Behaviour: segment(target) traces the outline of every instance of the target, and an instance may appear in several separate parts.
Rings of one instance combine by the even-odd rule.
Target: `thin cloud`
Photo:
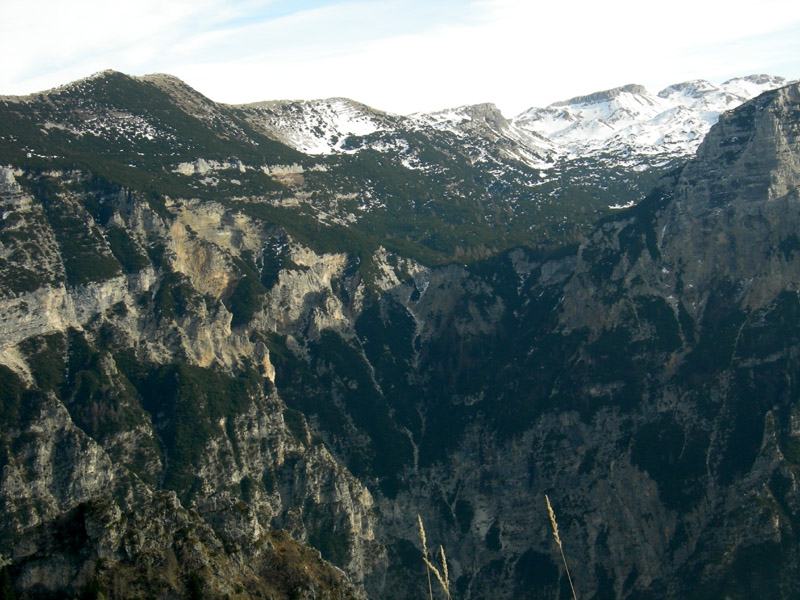
[[[133,4],[82,0],[69,3],[35,0],[6,6],[0,28],[0,51],[9,58],[0,65],[0,93],[26,93],[68,82],[108,67],[137,75],[157,71],[175,74],[213,99],[233,103],[272,99],[347,96],[384,110],[406,113],[492,100],[509,116],[538,105],[634,81],[654,88],[698,77],[714,80],[761,71],[796,78],[800,73],[800,5],[794,0],[762,0],[755,11],[743,2],[675,0],[663,5],[644,5],[634,0],[614,0],[609,2],[533,3],[528,0],[392,0],[381,2],[358,0],[240,0],[232,3],[219,0],[142,0]]]

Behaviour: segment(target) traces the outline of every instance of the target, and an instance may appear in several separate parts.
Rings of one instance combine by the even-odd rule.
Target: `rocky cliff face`
[[[448,520],[443,537],[464,595],[482,597],[501,587],[509,596],[538,597],[565,583],[552,551],[542,511],[542,494],[547,492],[564,514],[561,534],[575,563],[573,575],[581,595],[636,597],[790,596],[798,560],[791,550],[797,527],[796,399],[794,314],[798,306],[798,267],[793,242],[797,224],[798,88],[792,85],[725,115],[688,166],[672,174],[637,208],[603,223],[583,245],[564,280],[541,279],[535,263],[519,297],[494,285],[494,292],[515,315],[513,332],[494,326],[487,342],[501,374],[487,377],[450,458],[426,472],[411,495],[435,500],[426,509],[429,521]],[[766,571],[776,574],[777,589],[754,591]],[[459,374],[469,380],[476,365],[470,365]],[[490,279],[497,281],[503,268],[495,266]],[[454,401],[451,416],[463,409]],[[500,427],[482,429],[488,420]]]
[[[18,596],[404,598],[428,593],[415,517],[422,515],[430,548],[445,547],[454,598],[546,598],[569,592],[550,530],[543,494],[553,501],[576,588],[582,598],[792,597],[797,594],[800,437],[798,398],[799,276],[800,93],[796,85],[767,93],[721,118],[691,162],[670,172],[642,203],[601,220],[578,248],[522,247],[499,251],[465,241],[458,262],[425,261],[410,233],[403,243],[315,213],[320,206],[353,201],[343,194],[365,180],[336,161],[320,168],[258,135],[233,107],[220,108],[167,76],[147,80],[194,120],[189,130],[148,112],[152,129],[180,140],[165,166],[147,178],[127,169],[137,147],[97,132],[122,159],[81,154],[86,162],[66,167],[61,158],[15,157],[0,173],[0,394],[3,426],[0,432],[0,560],[5,594]],[[256,140],[276,155],[198,157],[198,146],[232,148],[236,140]],[[411,220],[428,219],[430,249],[458,228],[419,210]],[[488,105],[469,113],[475,129],[511,127]],[[5,103],[15,136],[28,132],[12,103]],[[50,122],[71,123],[67,108]],[[44,127],[41,139],[63,129]]]
[[[245,276],[234,266],[241,254],[262,249],[271,232],[214,204],[166,204],[161,217],[134,193],[117,192],[100,200],[108,215],[99,224],[78,198],[55,192],[102,242],[80,251],[97,253],[85,263],[63,252],[68,241],[55,242],[55,222],[48,221],[37,198],[20,187],[13,172],[5,170],[4,201],[11,227],[4,227],[4,249],[14,258],[32,247],[50,261],[8,261],[3,281],[3,304],[4,428],[4,564],[11,564],[18,589],[41,593],[105,584],[118,563],[140,567],[142,546],[123,547],[124,531],[133,516],[146,522],[154,496],[171,502],[152,518],[160,529],[149,542],[160,553],[170,550],[178,533],[188,527],[192,536],[202,535],[192,558],[170,559],[166,587],[200,585],[214,593],[252,588],[265,571],[277,569],[275,551],[264,553],[279,526],[301,541],[312,541],[359,581],[383,562],[381,546],[374,540],[373,500],[368,490],[348,473],[314,437],[301,414],[288,409],[275,392],[270,354],[263,335],[258,339],[233,323],[239,314],[235,290]],[[289,288],[294,297],[277,298],[260,320],[279,330],[302,316],[304,296],[330,288],[331,273],[343,262],[334,256],[310,267],[302,276],[274,288],[278,297]],[[72,515],[94,510],[98,503],[115,518],[93,525],[97,533],[52,557],[28,535],[38,528],[58,542],[60,532],[50,530],[64,519],[82,535],[83,524],[71,524]],[[296,581],[275,583],[286,592],[307,588],[314,594],[356,593],[333,568],[310,555],[320,565],[313,577],[301,571],[307,563],[293,565]],[[63,190],[81,180],[82,173],[50,173],[42,176],[53,189]],[[340,309],[333,305],[329,311],[314,309],[320,327],[329,326]],[[301,270],[309,259],[309,250],[287,250]],[[281,538],[282,552],[298,553],[296,542]],[[231,576],[210,576],[219,567]],[[43,270],[42,286],[31,285]],[[121,246],[114,242],[115,235],[125,235]],[[223,558],[206,556],[224,549]],[[82,267],[74,279],[64,275]]]

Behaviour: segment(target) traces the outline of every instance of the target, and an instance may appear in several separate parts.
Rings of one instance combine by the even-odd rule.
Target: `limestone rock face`
[[[687,297],[687,307],[698,306],[703,300],[695,290],[707,289],[711,280],[724,278],[743,283],[739,292],[749,308],[761,308],[783,290],[798,288],[798,269],[791,246],[796,235],[800,180],[798,112],[799,88],[793,85],[761,98],[733,113],[725,114],[699,150],[697,158],[683,172],[676,191],[676,201],[662,220],[661,248],[666,260],[682,270],[682,281]]]
[[[4,502],[3,539],[3,565],[12,565],[17,590],[46,595],[72,590],[106,588],[119,595],[195,593],[193,589],[212,596],[246,592],[253,594],[274,593],[276,598],[301,593],[320,598],[358,597],[358,593],[338,572],[283,533],[248,527],[249,544],[231,547],[229,539],[237,535],[236,530],[221,538],[195,510],[185,510],[174,492],[156,491],[112,462],[102,448],[71,423],[67,411],[52,398],[43,398],[29,422],[20,424],[24,438],[18,436],[12,462],[5,466],[0,494]]]
[[[618,219],[599,228],[582,250],[583,260],[565,298],[564,311],[572,326],[604,327],[625,308],[617,301],[611,308],[599,309],[597,300],[618,293],[628,303],[637,294],[663,297],[678,317],[679,304],[692,318],[700,321],[716,288],[725,283],[741,304],[751,309],[765,308],[782,291],[800,287],[800,270],[793,247],[798,225],[797,212],[800,169],[798,165],[797,88],[796,84],[763,96],[736,111],[724,115],[698,150],[697,158],[662,184],[630,217]]]
[[[275,371],[265,339],[256,335],[237,313],[236,288],[249,276],[263,293],[256,264],[243,273],[240,258],[262,252],[274,232],[216,204],[168,202],[159,216],[142,198],[124,190],[106,197],[106,223],[94,220],[80,204],[72,205],[107,239],[119,228],[127,232],[126,246],[113,255],[122,266],[92,273],[87,281],[64,282],[64,242],[57,241],[57,224],[13,179],[22,173],[4,170],[4,204],[17,231],[36,230],[40,256],[52,256],[38,286],[9,277],[3,278],[1,360],[10,390],[3,400],[4,413],[21,421],[3,430],[3,565],[10,565],[17,590],[77,590],[96,585],[142,589],[139,571],[146,563],[157,588],[182,590],[200,582],[212,593],[275,586],[276,595],[306,588],[310,597],[321,598],[329,594],[362,595],[364,575],[384,566],[385,553],[376,538],[372,494],[332,457],[298,412],[289,410],[274,390]],[[245,310],[247,318],[271,324],[273,332],[294,331],[309,310],[319,331],[346,319],[330,284],[346,264],[343,256],[319,256],[295,244],[290,255],[298,271],[276,269],[275,297],[284,296],[280,304],[261,301],[261,312]],[[87,549],[60,546],[60,528],[75,521]],[[348,573],[351,580],[313,553],[307,556],[301,543],[313,543]],[[51,187],[67,185],[81,175],[56,173],[43,176]],[[21,260],[2,264],[7,269],[37,270],[37,265]],[[318,308],[307,299],[326,292],[330,300]],[[52,548],[52,555],[40,559],[42,547]],[[128,575],[108,579],[117,567]],[[178,542],[184,556],[170,555]],[[310,577],[304,570],[314,565],[318,572]],[[156,497],[168,501],[157,509]]]

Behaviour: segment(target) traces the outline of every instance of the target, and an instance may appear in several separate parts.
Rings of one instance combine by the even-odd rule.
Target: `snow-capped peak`
[[[751,75],[746,77],[734,78],[721,83],[720,88],[726,92],[747,99],[754,97],[767,90],[784,86],[790,83],[785,78],[761,74],[762,75]]]
[[[554,103],[549,107],[568,106],[595,105],[601,103],[611,102],[625,95],[637,95],[641,96],[649,94],[643,86],[636,84],[630,84],[586,95],[575,97],[571,99]]]
[[[568,155],[585,155],[601,152],[652,156],[661,153],[665,159],[692,154],[710,128],[718,119],[720,113],[732,109],[762,92],[787,84],[784,78],[764,75],[754,75],[730,80],[718,86],[704,80],[697,80],[671,85],[654,95],[639,85],[628,85],[552,104],[545,108],[531,108],[510,121],[512,125],[549,138]]]
[[[523,113],[513,120],[514,124],[527,131],[534,132],[554,140],[565,142],[583,142],[589,140],[598,141],[608,139],[631,124],[651,119],[670,107],[661,99],[648,93],[644,87],[637,85],[628,85],[552,104],[543,109],[533,108]]]
[[[428,128],[453,134],[465,140],[465,144],[473,147],[470,153],[484,158],[492,153],[488,147],[477,151],[477,146],[489,144],[503,156],[537,168],[549,168],[555,159],[556,153],[553,143],[548,139],[536,133],[522,129],[506,119],[494,103],[480,103],[429,113],[419,113],[411,115],[409,119],[418,130]]]
[[[706,94],[718,89],[716,86],[705,80],[694,80],[671,85],[657,93],[660,98],[664,98],[671,102],[677,102],[677,98],[696,99],[701,98]]]
[[[473,122],[486,124],[496,129],[507,126],[507,121],[495,104],[491,103],[472,104],[449,109],[427,113],[416,113],[409,116],[412,120],[430,125],[437,128],[448,128]]]
[[[505,118],[494,104],[487,103],[463,106],[435,112],[414,114],[406,117],[385,113],[345,98],[304,101],[270,101],[238,107],[253,125],[268,135],[308,154],[332,154],[356,151],[368,147],[384,152],[400,152],[408,164],[417,164],[406,155],[412,145],[404,137],[409,130],[428,135],[453,135],[462,140],[464,154],[474,161],[494,160],[492,156],[518,161],[538,169],[550,169],[562,161],[602,155],[622,167],[637,169],[665,165],[674,159],[692,155],[720,114],[767,90],[786,85],[786,80],[765,74],[732,79],[717,85],[701,79],[673,84],[654,94],[639,84],[630,84],[553,103],[544,108],[532,108],[511,119]],[[357,143],[347,143],[349,137],[362,138]]]

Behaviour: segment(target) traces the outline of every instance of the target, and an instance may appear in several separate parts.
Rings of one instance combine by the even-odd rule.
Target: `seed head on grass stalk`
[[[558,527],[555,514],[550,503],[548,496],[545,494],[546,503],[555,541],[559,548],[565,568],[572,593],[573,599],[577,600],[575,591],[563,549],[563,545],[558,532]]]
[[[442,546],[440,544],[440,556],[441,556],[443,576],[436,566],[432,564],[428,558],[425,533],[421,517],[418,515],[419,530],[423,548],[423,560],[426,566],[426,572],[428,577],[429,595],[430,599],[432,600],[432,591],[430,577],[432,571],[443,590],[447,600],[451,600],[451,596],[449,590],[449,576],[445,554]]]
[[[444,584],[445,590],[449,598],[449,576],[446,558],[443,546],[440,545],[440,554],[442,565],[443,572],[444,576]]]
[[[421,517],[418,513],[418,519],[419,533],[421,540],[423,551],[423,558],[426,564],[426,571],[427,576],[428,580],[429,596],[430,600],[432,600],[432,590],[430,576],[430,571],[427,565],[428,564],[427,555],[426,537]]]

